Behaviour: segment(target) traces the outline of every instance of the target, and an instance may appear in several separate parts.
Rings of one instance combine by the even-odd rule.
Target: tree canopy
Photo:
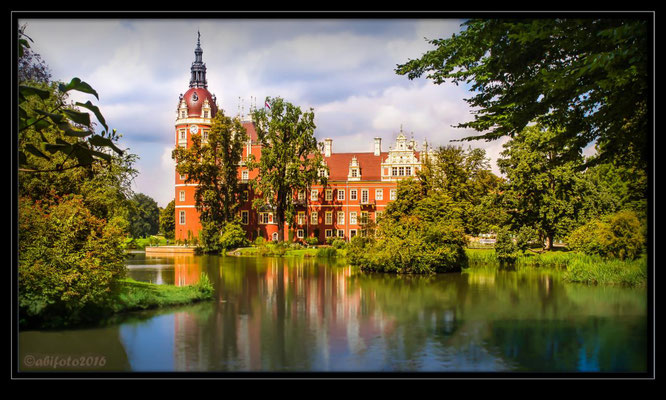
[[[284,241],[284,222],[293,222],[294,192],[300,190],[306,190],[315,182],[325,183],[326,177],[320,172],[325,168],[320,146],[314,135],[314,111],[302,112],[300,108],[278,97],[274,98],[267,97],[266,101],[270,106],[269,110],[263,109],[257,110],[252,114],[256,124],[258,138],[262,145],[261,160],[249,163],[250,168],[259,168],[259,178],[253,181],[256,190],[262,196],[255,204],[256,208],[266,205],[274,209],[279,231],[279,241]]]
[[[652,84],[648,79],[649,57],[649,21],[640,18],[602,19],[545,18],[541,19],[474,19],[464,22],[462,32],[445,39],[428,40],[437,48],[396,67],[396,72],[414,79],[424,75],[438,85],[447,81],[469,84],[475,95],[466,100],[474,111],[473,121],[459,123],[457,127],[475,129],[483,134],[464,138],[468,140],[491,140],[506,136],[513,136],[534,121],[558,130],[558,134],[552,137],[553,142],[570,150],[573,157],[581,149],[596,141],[598,156],[590,160],[592,164],[614,159],[628,165],[647,167],[649,134],[648,107]]]

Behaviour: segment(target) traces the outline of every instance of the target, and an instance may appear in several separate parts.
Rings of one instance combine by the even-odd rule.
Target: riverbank
[[[236,249],[227,253],[227,255],[236,256],[265,256],[288,257],[295,257],[310,258],[308,257],[343,258],[346,256],[346,249],[337,249],[330,246],[310,247],[306,248],[302,247],[289,247],[288,245],[266,244],[266,245],[241,248]]]
[[[633,287],[643,287],[647,285],[647,258],[645,254],[634,260],[605,259],[599,256],[592,256],[570,251],[552,251],[541,253],[528,252],[518,256],[511,268],[534,268],[557,269],[563,272],[562,279],[568,282],[582,283],[590,285],[615,285]],[[466,249],[470,269],[480,266],[492,266],[499,267],[500,263],[496,256],[495,251],[491,249]]]
[[[188,286],[161,285],[128,279],[121,280],[121,288],[116,298],[111,307],[114,313],[119,313],[189,304],[213,298],[214,289],[207,275],[203,274],[197,284]]]

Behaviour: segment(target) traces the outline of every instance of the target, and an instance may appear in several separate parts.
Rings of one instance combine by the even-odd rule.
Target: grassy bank
[[[645,255],[635,260],[627,260],[607,259],[597,256],[589,256],[577,252],[565,251],[554,251],[538,254],[529,252],[518,257],[513,267],[520,268],[528,267],[563,270],[562,276],[565,281],[596,285],[614,285],[640,287],[647,285],[647,259]],[[488,249],[466,249],[470,268],[489,265],[498,267],[499,263],[494,250]]]
[[[206,274],[203,274],[199,282],[194,285],[180,287],[169,285],[158,285],[150,283],[136,281],[132,279],[123,279],[121,282],[121,288],[115,302],[111,305],[115,313],[164,307],[188,304],[212,298],[214,290],[212,285]]]
[[[286,257],[302,257],[306,258],[311,257],[322,257],[326,258],[341,257],[345,257],[346,253],[346,249],[337,249],[328,246],[304,248],[291,248],[285,245],[272,244],[265,244],[267,245],[240,248],[228,253],[229,255],[240,256],[263,256]]]
[[[143,250],[147,247],[152,246],[163,246],[167,245],[167,240],[162,236],[151,236],[144,238],[129,238],[125,239],[125,246],[127,249],[138,250]],[[170,240],[168,244],[173,245],[175,244],[175,240]]]

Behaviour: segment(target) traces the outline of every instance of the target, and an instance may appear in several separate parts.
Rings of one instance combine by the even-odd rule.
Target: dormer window
[[[360,180],[361,176],[360,166],[355,156],[354,156],[351,161],[349,167],[348,179],[351,180]]]

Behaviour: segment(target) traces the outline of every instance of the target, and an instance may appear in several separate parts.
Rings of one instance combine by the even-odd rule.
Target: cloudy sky
[[[333,151],[372,151],[373,137],[380,136],[384,151],[393,143],[401,127],[408,137],[412,135],[420,144],[426,139],[435,145],[446,145],[450,140],[477,134],[451,126],[472,119],[464,99],[471,96],[466,87],[450,84],[436,85],[425,79],[411,80],[394,72],[396,65],[418,57],[432,48],[423,38],[448,37],[460,29],[461,20],[383,19],[214,19],[195,20],[175,19],[121,20],[99,19],[19,19],[19,25],[27,24],[26,33],[35,41],[31,46],[48,64],[55,80],[67,81],[76,76],[89,83],[99,94],[99,102],[93,96],[77,95],[76,100],[90,100],[99,105],[109,126],[124,134],[119,145],[140,157],[136,165],[139,174],[134,183],[134,190],[152,196],[162,208],[174,198],[174,164],[170,156],[174,143],[174,125],[179,95],[188,89],[198,29],[207,70],[208,89],[217,96],[219,105],[228,114],[236,115],[241,108],[247,112],[252,97],[261,106],[266,96],[281,97],[303,109],[314,108],[317,139],[333,138]],[[495,159],[501,150],[502,141],[489,142],[475,141],[462,144],[485,148],[496,173]]]

